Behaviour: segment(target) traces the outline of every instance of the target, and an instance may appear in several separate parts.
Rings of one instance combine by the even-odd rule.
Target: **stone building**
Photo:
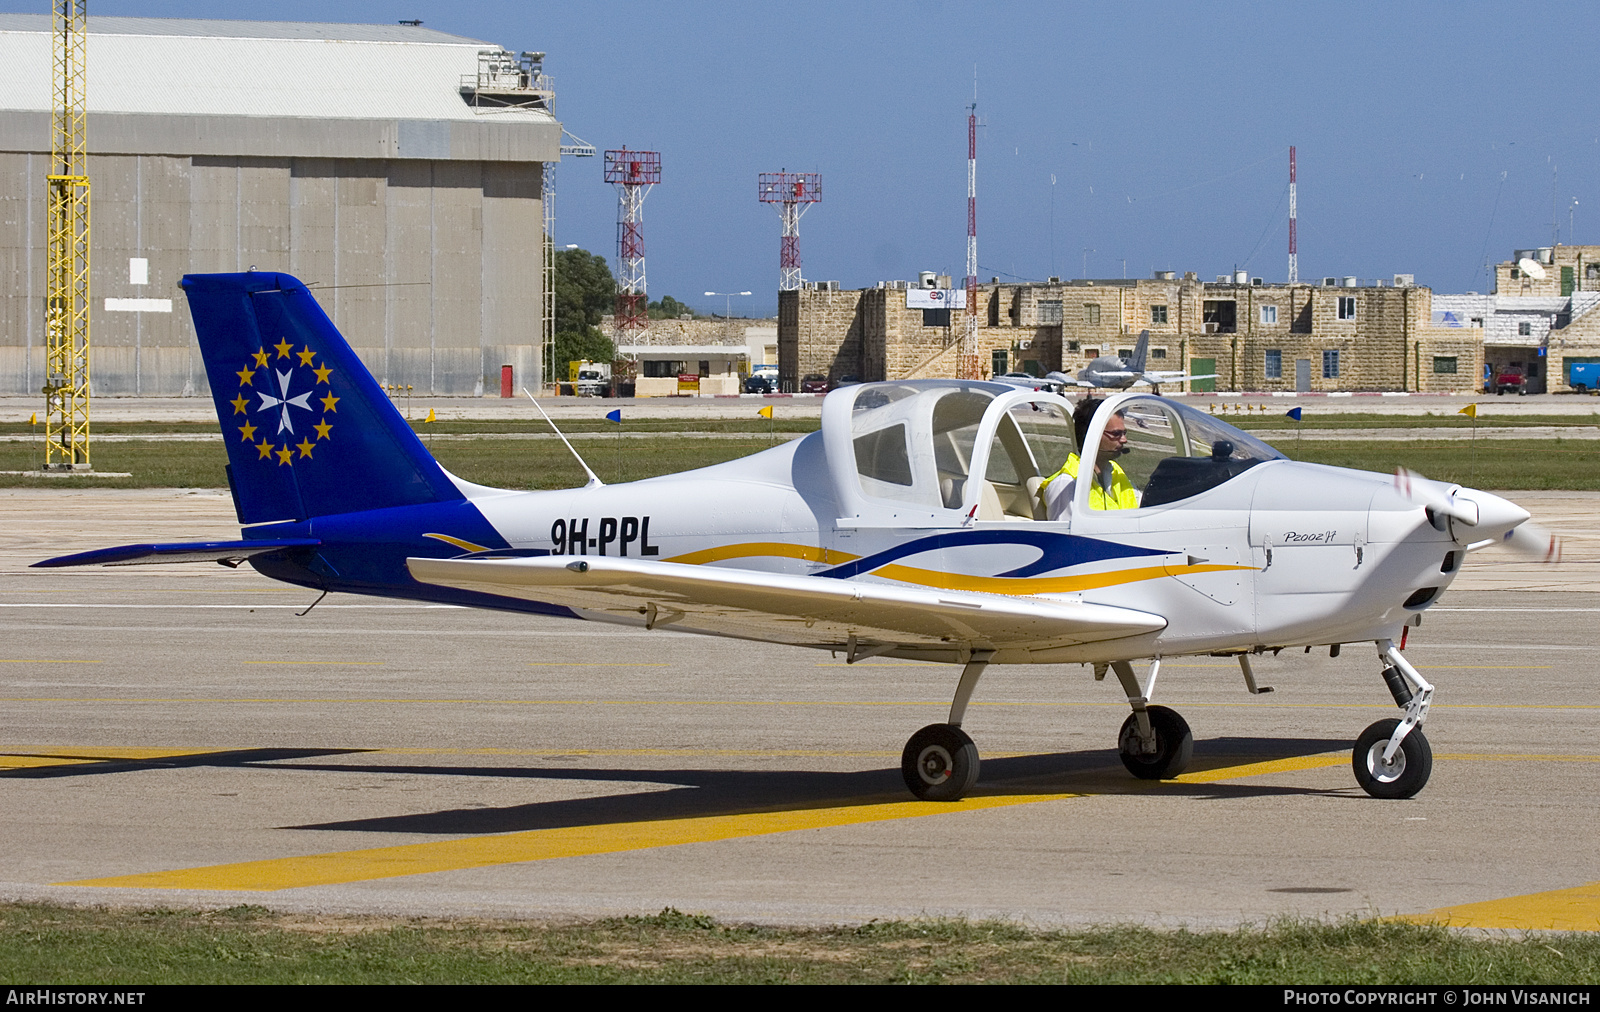
[[[987,372],[1074,373],[1102,354],[1130,355],[1139,331],[1150,330],[1150,369],[1219,374],[1216,380],[1195,381],[1189,388],[1235,391],[1471,390],[1481,369],[1482,343],[1477,335],[1434,323],[1430,289],[1414,285],[1408,276],[1362,284],[1355,278],[1328,278],[1321,284],[1270,284],[1243,276],[1202,283],[1193,273],[1159,272],[1154,278],[1003,284],[997,278],[978,288],[978,352]],[[841,291],[825,285],[780,293],[778,334],[780,379],[788,388],[811,373],[870,380],[954,375],[965,310],[910,308],[906,282],[887,282],[869,290]]]
[[[95,394],[202,395],[208,391],[179,281],[184,273],[281,269],[304,280],[378,380],[439,394],[480,392],[511,363],[519,383],[538,388],[542,313],[543,163],[559,158],[560,125],[547,109],[551,92],[534,56],[416,26],[91,17],[86,45],[88,166],[92,182],[91,381]],[[51,17],[0,13],[0,374],[0,391],[36,393],[44,379],[45,201],[50,155]]]

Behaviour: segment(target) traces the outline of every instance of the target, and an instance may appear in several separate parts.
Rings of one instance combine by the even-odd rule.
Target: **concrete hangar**
[[[517,56],[494,45],[415,26],[92,17],[87,42],[88,162],[92,185],[92,383],[95,394],[202,395],[209,391],[178,281],[187,272],[285,270],[316,288],[322,305],[381,382],[412,385],[418,393],[468,394],[498,383],[502,364],[514,366],[517,383],[539,388],[542,315],[542,163],[558,159],[561,128],[549,110],[551,91],[534,55]],[[0,392],[36,393],[42,385],[46,178],[50,153],[51,19],[46,15],[0,14],[0,271]]]

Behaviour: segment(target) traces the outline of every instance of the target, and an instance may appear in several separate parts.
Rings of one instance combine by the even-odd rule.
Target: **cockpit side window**
[[[1011,406],[999,422],[989,450],[984,487],[980,491],[978,520],[1047,519],[1047,511],[1039,497],[1039,489],[1046,479],[1061,470],[1073,448],[1071,419],[1061,405],[1045,402],[1022,402]]]
[[[1118,411],[1125,423],[1127,438],[1120,447],[1097,449],[1101,471],[1114,467],[1122,471],[1136,491],[1140,508],[1146,508],[1181,501],[1218,486],[1261,462],[1284,457],[1269,445],[1217,419],[1182,405],[1139,396],[1123,402]]]
[[[934,457],[943,505],[953,509],[962,507],[978,427],[993,396],[975,391],[960,390],[944,393],[933,406],[932,427]]]

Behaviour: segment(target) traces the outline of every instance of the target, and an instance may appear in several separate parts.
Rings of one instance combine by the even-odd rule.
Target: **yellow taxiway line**
[[[1401,916],[1395,919],[1416,923],[1432,923],[1461,928],[1600,932],[1600,881],[1576,887],[1522,895],[1437,909],[1421,914]]]
[[[808,809],[771,811],[589,826],[567,827],[110,877],[57,883],[63,885],[134,888],[275,891],[525,862],[627,851],[1009,807],[1090,796],[1086,793],[980,795],[948,803],[913,801],[847,803]],[[1202,783],[1340,764],[1348,759],[1320,756],[1268,761],[1197,772],[1180,778],[1183,783]]]

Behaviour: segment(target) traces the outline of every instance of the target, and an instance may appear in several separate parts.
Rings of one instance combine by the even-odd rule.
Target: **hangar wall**
[[[541,166],[537,163],[503,162],[141,155],[90,156],[94,245],[92,265],[92,383],[95,394],[200,395],[208,391],[179,281],[184,273],[283,269],[313,286],[322,305],[380,382],[412,385],[419,393],[470,394],[497,383],[500,365],[513,364],[520,381],[536,384],[541,300]],[[0,264],[13,283],[0,290],[0,391],[35,393],[43,383],[44,209],[46,155],[0,151]],[[106,299],[171,299],[171,313],[107,311]],[[129,259],[148,259],[148,284],[130,283]]]

